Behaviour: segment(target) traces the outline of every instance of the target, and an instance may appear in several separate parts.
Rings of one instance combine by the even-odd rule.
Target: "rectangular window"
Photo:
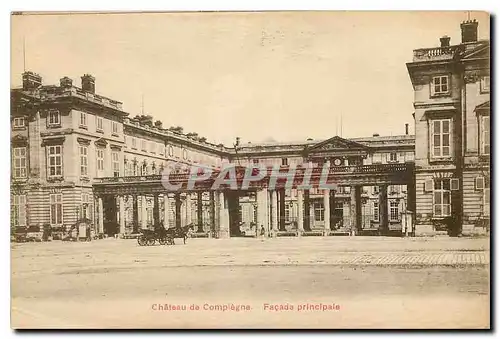
[[[17,128],[24,127],[25,127],[25,118],[23,117],[13,118],[13,127]]]
[[[488,116],[481,116],[480,119],[480,129],[481,129],[480,133],[481,155],[490,155],[490,117]]]
[[[147,144],[146,140],[142,140],[141,143],[141,150],[143,151],[147,151]]]
[[[324,221],[324,207],[322,202],[316,202],[318,203],[314,203],[314,215],[315,221]]]
[[[79,146],[80,158],[80,175],[83,176],[88,176],[88,147],[86,146]]]
[[[379,220],[379,202],[375,201],[373,203],[373,220],[376,222],[380,221]]]
[[[12,225],[17,226],[26,226],[26,196],[24,195],[14,195],[13,197],[12,195],[11,216],[11,221]]]
[[[60,145],[57,145],[53,146],[48,146],[48,175],[49,177],[53,177],[62,176],[62,146]]]
[[[51,110],[48,112],[48,116],[47,125],[50,126],[60,126],[61,122],[60,117],[60,112],[57,110]]]
[[[390,203],[390,221],[399,221],[399,204],[397,201],[391,200]]]
[[[101,117],[96,116],[96,131],[101,132],[103,132],[103,118]]]
[[[282,158],[281,161],[281,165],[284,166],[288,166],[288,158]]]
[[[413,162],[414,160],[414,153],[412,152],[406,152],[405,158],[405,162]]]
[[[486,216],[490,216],[490,188],[485,188],[483,192],[483,214]]]
[[[17,148],[13,148],[13,172],[14,178],[25,178],[27,175],[27,148],[25,147],[15,147]]]
[[[253,164],[259,164],[259,159],[252,159]]]
[[[96,150],[97,162],[97,176],[102,176],[104,173],[104,149],[99,148]]]
[[[119,153],[116,151],[112,151],[112,160],[113,176],[116,177],[120,176],[120,170],[119,157]]]
[[[290,220],[290,205],[285,203],[285,212],[284,214],[285,222],[289,222]]]
[[[389,161],[392,162],[398,162],[398,157],[396,152],[392,152],[390,153],[389,154]]]
[[[87,114],[83,112],[80,112],[80,127],[82,127],[86,129],[88,127],[87,122]]]
[[[112,134],[114,135],[118,135],[119,133],[119,123],[114,121],[110,122],[112,123]]]
[[[438,77],[433,77],[432,86],[432,94],[447,94],[449,91],[449,77],[447,76],[436,76]]]
[[[132,140],[131,146],[133,149],[137,149],[137,138],[133,137],[131,138]]]
[[[373,164],[382,163],[382,154],[378,153],[374,153],[376,154],[373,154],[372,161]]]
[[[158,151],[159,155],[162,155],[162,157],[165,153],[165,149],[164,145],[159,143],[158,146]]]
[[[450,179],[436,179],[434,182],[433,212],[435,217],[443,217],[451,215],[451,200]]]
[[[444,119],[440,120],[431,120],[431,143],[432,157],[439,158],[446,158],[451,157],[451,119]]]
[[[50,224],[53,226],[58,226],[62,225],[63,221],[62,219],[63,215],[62,210],[62,194],[50,194]]]
[[[481,78],[481,82],[480,86],[481,93],[489,93],[490,91],[490,76],[485,76]]]
[[[150,152],[152,153],[156,153],[155,150],[156,152],[155,142],[151,141],[150,144]]]

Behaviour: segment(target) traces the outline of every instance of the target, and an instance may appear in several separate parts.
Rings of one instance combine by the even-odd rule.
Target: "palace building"
[[[403,135],[389,137],[375,136],[348,140],[337,136],[327,140],[308,140],[292,143],[248,144],[231,147],[211,144],[194,133],[183,134],[180,127],[163,128],[162,123],[144,115],[132,118],[122,110],[121,103],[95,93],[96,79],[89,75],[81,76],[81,87],[74,86],[71,79],[63,77],[58,86],[42,84],[41,76],[31,72],[24,72],[22,88],[11,90],[12,106],[12,226],[17,227],[39,227],[49,224],[54,229],[68,230],[84,217],[93,223],[98,234],[131,234],[160,222],[168,226],[194,224],[200,236],[216,229],[222,235],[256,235],[258,225],[265,228],[267,233],[296,234],[300,231],[322,233],[327,232],[366,234],[379,234],[382,226],[386,232],[401,232],[401,213],[406,210],[408,203],[407,174],[414,161],[414,136],[408,134],[408,125]],[[234,205],[234,192],[212,192],[208,189],[204,192],[166,193],[160,182],[161,172],[167,164],[201,164],[216,169],[227,163],[236,163],[242,166],[258,163],[266,166],[311,163],[318,165],[330,160],[333,169],[345,174],[346,169],[372,173],[363,179],[353,171],[350,176],[357,179],[351,182],[347,179],[336,192],[324,192],[316,188],[303,192],[296,189],[271,191],[260,201],[263,196],[256,191],[240,192]],[[225,219],[220,207],[232,210]]]
[[[415,135],[410,135],[408,123],[402,135],[365,137],[346,139],[335,135],[329,139],[279,143],[237,143],[232,147],[212,144],[195,133],[184,133],[181,127],[166,127],[148,115],[131,116],[122,109],[122,103],[96,93],[96,79],[88,74],[81,76],[81,87],[75,86],[70,78],[62,77],[58,85],[44,85],[40,75],[32,72],[22,73],[23,87],[11,89],[11,141],[12,147],[11,194],[11,225],[13,229],[37,229],[50,225],[54,232],[72,230],[82,219],[91,224],[97,234],[129,236],[159,224],[169,227],[193,224],[195,237],[336,235],[422,235],[446,232],[449,222],[463,226],[458,233],[482,232],[489,227],[489,157],[490,153],[489,94],[489,41],[477,41],[477,21],[468,21],[462,24],[462,44],[450,45],[450,39],[443,36],[440,47],[414,50],[414,61],[407,64],[415,94]],[[190,174],[181,170],[190,165],[201,165],[219,172],[226,164],[234,164],[241,168],[258,164],[286,169],[307,164],[315,168],[326,166],[338,185],[336,189],[309,188],[260,185],[238,190],[214,189],[208,184],[169,192],[162,183],[162,170],[173,165],[178,168],[177,179],[185,182]]]
[[[463,228],[456,231],[462,233],[481,232],[489,227],[490,206],[490,40],[478,40],[478,21],[469,19],[461,24],[461,42],[453,45],[447,36],[440,37],[440,46],[414,50],[413,61],[406,64],[414,90],[415,148],[416,204],[416,226],[420,233],[432,234],[441,230],[448,221]]]

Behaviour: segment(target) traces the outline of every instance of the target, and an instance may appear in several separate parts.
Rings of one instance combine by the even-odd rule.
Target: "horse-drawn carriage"
[[[183,227],[174,227],[166,229],[161,225],[156,225],[153,230],[145,229],[141,230],[141,235],[137,239],[139,246],[153,246],[157,242],[161,245],[175,245],[175,238],[182,238],[185,244],[190,232],[193,228],[193,223]]]

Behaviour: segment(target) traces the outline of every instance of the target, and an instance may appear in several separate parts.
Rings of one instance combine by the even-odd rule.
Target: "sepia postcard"
[[[11,328],[15,329],[490,329],[490,16],[487,12],[252,11],[246,12],[146,12],[110,13],[16,12],[11,15],[10,139],[11,143],[10,199]]]

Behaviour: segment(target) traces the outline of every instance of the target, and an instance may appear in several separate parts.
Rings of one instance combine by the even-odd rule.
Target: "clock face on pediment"
[[[338,158],[336,158],[333,160],[333,164],[336,166],[338,166],[342,165],[343,161],[342,163],[342,159]]]

